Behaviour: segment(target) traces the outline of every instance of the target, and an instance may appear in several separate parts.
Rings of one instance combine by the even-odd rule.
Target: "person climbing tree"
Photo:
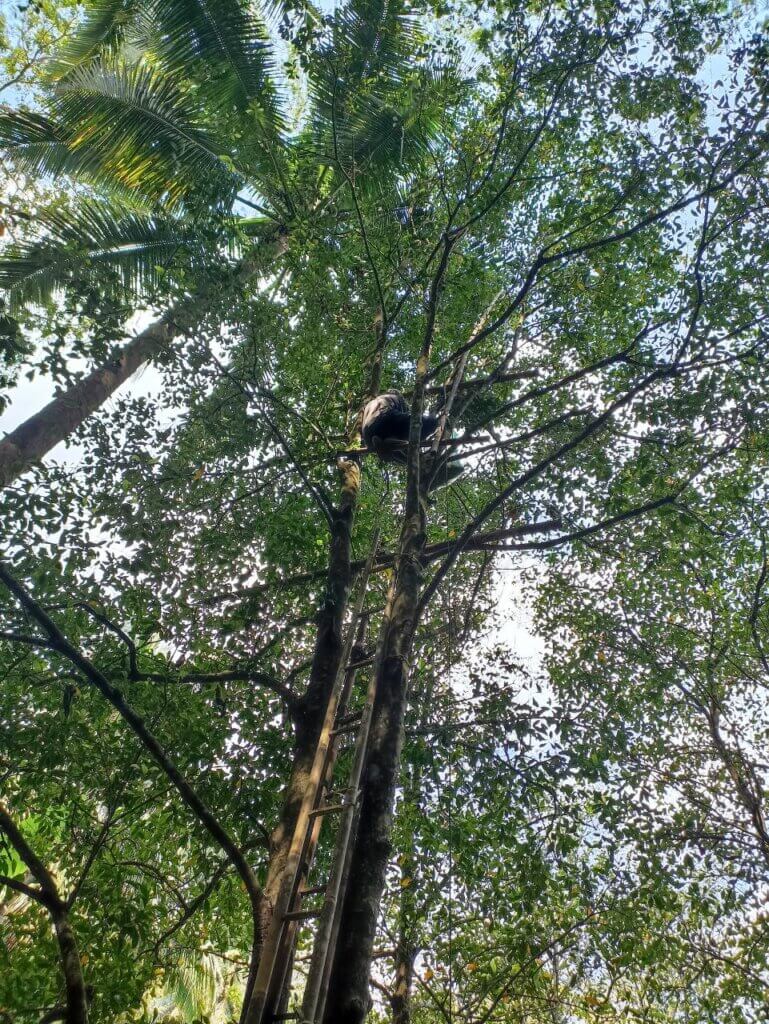
[[[705,2],[557,6],[452,0],[436,5],[347,0],[320,14],[313,6],[94,0],[70,9],[41,0],[0,25],[0,148],[6,180],[0,187],[0,382],[9,399],[9,434],[0,444],[3,538],[0,548],[0,789],[0,1005],[10,1018],[63,1011],[69,1021],[143,1019],[362,1024],[370,1010],[399,1024],[532,1019],[605,1014],[733,1024],[762,1019],[769,937],[758,927],[766,874],[762,751],[769,735],[758,688],[766,667],[767,414],[767,44],[747,8]],[[29,417],[29,397],[47,389],[42,408]]]

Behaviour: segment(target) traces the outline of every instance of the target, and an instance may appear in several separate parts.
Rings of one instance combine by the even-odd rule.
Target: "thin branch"
[[[232,864],[228,861],[224,861],[215,871],[212,876],[197,897],[186,903],[184,911],[172,926],[163,932],[153,945],[154,953],[156,957],[160,947],[189,921],[212,893]]]
[[[116,808],[111,808],[108,812],[105,820],[90,850],[83,867],[66,901],[67,906],[70,910],[81,890],[94,863],[106,840],[114,818]]]
[[[674,375],[675,371],[672,367],[662,367],[648,375],[613,402],[598,416],[594,418],[581,430],[568,441],[559,446],[523,473],[516,477],[484,507],[481,511],[464,529],[453,550],[449,552],[423,593],[420,603],[420,611],[428,604],[445,576],[479,527],[519,489],[542,474],[553,464],[602,429],[617,411],[631,402],[635,396],[660,379]]]
[[[13,878],[4,875],[0,875],[0,885],[5,886],[15,891],[40,904],[45,905],[45,898],[41,890],[37,889],[18,879]]]

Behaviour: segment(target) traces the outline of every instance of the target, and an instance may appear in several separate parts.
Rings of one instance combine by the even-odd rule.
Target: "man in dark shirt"
[[[407,449],[410,426],[410,409],[403,395],[399,391],[391,390],[372,399],[363,407],[361,436],[365,445],[378,456],[381,461],[405,465],[407,461]],[[433,466],[429,491],[434,491],[453,482],[463,474],[464,467],[457,457],[441,455]],[[436,431],[439,421],[437,415],[426,413],[422,415],[421,440],[426,440]]]
[[[378,455],[384,461],[406,464],[406,451],[410,426],[410,409],[403,395],[399,391],[392,390],[381,394],[368,402],[363,409],[362,426],[362,436],[364,444]],[[438,424],[438,419],[435,415],[427,413],[422,416],[421,436],[423,441],[434,432]]]

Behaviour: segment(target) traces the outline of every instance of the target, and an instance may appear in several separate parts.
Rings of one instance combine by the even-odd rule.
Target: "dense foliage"
[[[41,3],[6,13],[0,86],[2,355],[5,402],[16,413],[31,379],[48,379],[60,397],[0,443],[4,530],[0,566],[0,1019],[139,1021],[253,1021],[253,983],[309,765],[348,629],[356,632],[353,707],[361,706],[371,673],[379,687],[340,948],[330,982],[326,1021],[363,1021],[370,974],[371,1021],[757,1023],[767,1012],[769,829],[764,819],[769,655],[767,292],[767,37],[752,8],[699,0],[610,3],[351,0],[334,8],[224,0],[92,0],[79,8]],[[450,414],[440,449],[409,444],[403,469],[357,454],[363,401],[389,387]],[[468,471],[456,485],[426,494],[443,451],[461,451]],[[299,928],[293,1003],[300,998],[314,928]],[[528,658],[511,621],[527,609],[543,653]],[[361,620],[350,614],[376,534],[379,538]],[[334,827],[323,826],[311,884],[328,870]]]

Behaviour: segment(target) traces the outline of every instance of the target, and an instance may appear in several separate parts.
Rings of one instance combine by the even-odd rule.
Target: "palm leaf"
[[[402,67],[405,56],[413,56],[419,37],[418,21],[413,12],[413,7],[404,0],[353,0],[339,6],[335,13],[333,28],[333,49],[337,57],[344,55],[346,75],[358,81],[382,74],[397,74]]]
[[[59,78],[71,72],[73,68],[98,58],[107,52],[117,52],[123,44],[146,5],[140,0],[91,0],[85,6],[83,19],[74,33],[69,36],[49,63],[47,70],[51,78]]]
[[[260,115],[262,122],[276,132],[282,126],[274,78],[276,69],[273,52],[264,23],[254,12],[250,5],[239,0],[154,0],[152,6],[154,18],[160,34],[164,64],[173,70],[195,77],[198,69],[204,70],[206,100],[215,106],[249,108]]]
[[[201,239],[192,226],[182,221],[157,217],[123,205],[95,200],[84,200],[73,210],[50,210],[41,212],[37,225],[46,232],[44,237],[13,245],[4,250],[0,262],[0,288],[6,291],[13,310],[29,302],[43,302],[97,266],[111,269],[113,287],[141,292],[157,285],[163,272],[163,266],[182,250],[188,253],[200,249]]]
[[[55,87],[52,110],[71,151],[99,152],[102,163],[122,185],[146,196],[176,202],[199,190],[204,182],[208,192],[214,185],[223,197],[236,189],[240,180],[223,146],[202,126],[199,108],[172,78],[146,67],[128,67],[118,62],[99,61],[76,69]]]
[[[86,6],[84,18],[74,35],[65,43],[50,65],[50,76],[55,79],[68,76],[75,68],[106,55],[128,54],[137,41],[168,69],[196,80],[204,87],[206,102],[213,108],[251,110],[275,133],[282,128],[279,103],[274,79],[275,59],[264,22],[255,12],[253,6],[242,0],[92,0]]]
[[[69,148],[69,134],[63,126],[50,117],[37,111],[0,109],[0,151],[21,170],[35,177],[48,177],[53,179],[66,176],[77,182],[95,185],[112,195],[137,198],[137,190],[127,190],[115,173],[114,168],[105,164],[103,152],[98,145],[82,144],[75,149]]]
[[[178,961],[170,967],[165,977],[164,990],[182,1016],[184,1021],[189,1022],[211,1014],[215,1003],[217,984],[220,980],[219,974],[214,958],[204,953],[180,952]]]
[[[45,115],[33,111],[4,108],[0,110],[0,150],[11,157],[20,168],[33,174],[55,177],[66,171],[71,153],[67,145],[64,133],[54,121]]]
[[[338,161],[344,165],[378,164],[403,165],[424,155],[427,140],[436,133],[439,112],[445,105],[446,73],[415,60],[422,37],[410,7],[401,0],[355,0],[338,11],[335,17],[331,42],[321,49],[311,64],[310,81],[314,104],[310,134],[322,160]]]

